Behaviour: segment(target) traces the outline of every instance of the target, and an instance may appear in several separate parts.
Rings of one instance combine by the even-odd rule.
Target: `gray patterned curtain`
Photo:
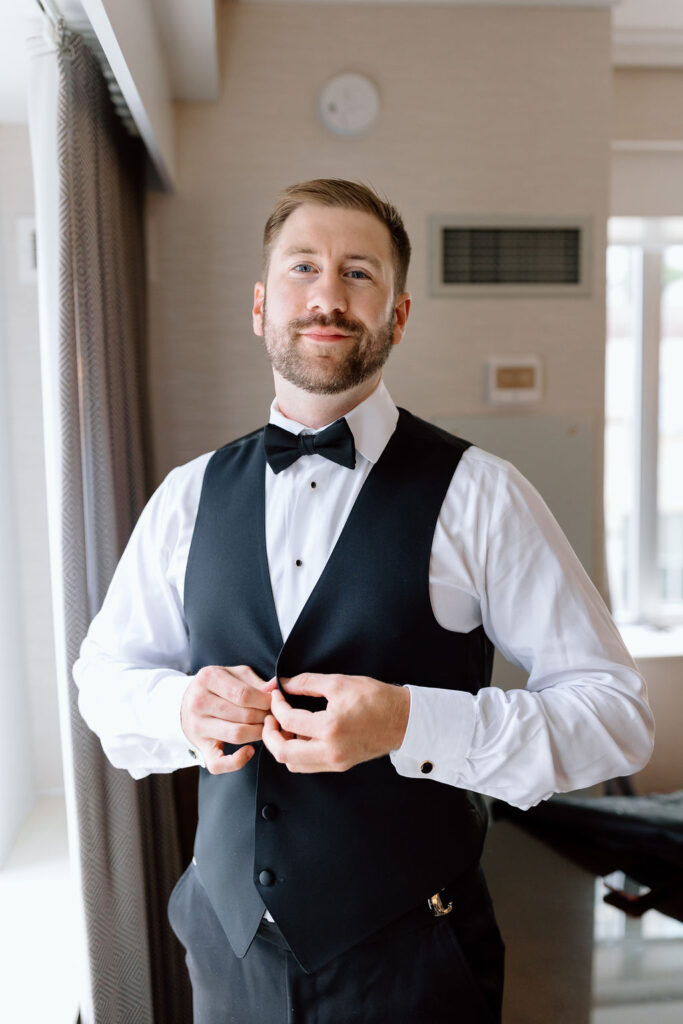
[[[161,775],[137,783],[107,762],[98,741],[79,716],[71,669],[90,621],[102,602],[110,577],[147,495],[143,440],[145,308],[144,211],[144,154],[139,140],[130,138],[115,114],[99,65],[80,37],[61,28],[34,55],[29,107],[36,194],[43,367],[52,570],[70,845],[82,896],[82,928],[89,969],[80,995],[82,1024],[188,1024],[192,1015],[182,951],[167,925],[165,907],[171,888],[182,869],[172,779]],[[57,175],[45,162],[55,157]]]

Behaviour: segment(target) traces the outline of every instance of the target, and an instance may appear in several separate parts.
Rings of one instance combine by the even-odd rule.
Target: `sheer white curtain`
[[[41,348],[51,562],[61,725],[70,845],[82,922],[81,1021],[85,1024],[184,1024],[191,1018],[179,945],[169,932],[164,911],[168,893],[181,868],[172,780],[157,777],[138,783],[106,762],[98,741],[79,716],[71,669],[89,622],[100,605],[113,570],[146,497],[141,420],[145,318],[145,282],[143,222],[144,164],[140,142],[130,138],[116,117],[101,70],[81,38],[47,21],[45,35],[31,41],[29,118],[36,202]]]
[[[60,405],[58,356],[59,350],[59,181],[57,152],[58,46],[52,23],[45,19],[42,33],[28,40],[30,59],[29,94],[29,126],[33,169],[37,235],[39,239],[38,286],[42,375],[42,393],[45,433],[46,470],[50,529],[51,579],[55,625],[55,641],[59,682],[61,736],[63,749],[65,792],[73,884],[73,897],[79,907],[80,929],[80,949],[76,952],[80,971],[79,988],[80,1005],[83,1022],[94,1020],[88,962],[77,822],[68,694],[68,663],[64,617],[64,591],[59,542],[62,515],[59,430],[53,429],[60,421]]]

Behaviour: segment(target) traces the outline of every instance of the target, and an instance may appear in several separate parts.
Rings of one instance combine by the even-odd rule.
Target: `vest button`
[[[271,804],[267,804],[262,807],[261,814],[262,818],[268,821],[272,820],[276,817],[277,813],[277,808]]]
[[[429,774],[433,770],[434,764],[429,760],[425,760],[420,764],[419,769],[421,773],[425,774]]]
[[[266,869],[259,872],[259,883],[263,886],[267,887],[272,886],[275,882],[275,874],[270,870]]]

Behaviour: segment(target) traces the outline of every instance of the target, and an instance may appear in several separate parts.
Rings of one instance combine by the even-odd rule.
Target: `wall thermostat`
[[[542,390],[542,366],[540,357],[533,355],[529,356],[492,356],[487,359],[487,400],[493,404],[533,404],[540,401]]]

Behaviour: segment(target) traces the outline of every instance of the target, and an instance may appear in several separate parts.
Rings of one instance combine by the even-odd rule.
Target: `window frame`
[[[683,218],[612,217],[608,221],[608,249],[613,246],[629,247],[638,251],[639,299],[636,317],[636,389],[634,405],[635,444],[632,454],[634,471],[633,518],[629,540],[627,608],[626,615],[618,620],[625,625],[641,625],[658,628],[683,621],[683,608],[665,604],[660,595],[658,556],[658,470],[659,448],[659,372],[661,337],[661,318],[664,251],[670,246],[683,245]]]

